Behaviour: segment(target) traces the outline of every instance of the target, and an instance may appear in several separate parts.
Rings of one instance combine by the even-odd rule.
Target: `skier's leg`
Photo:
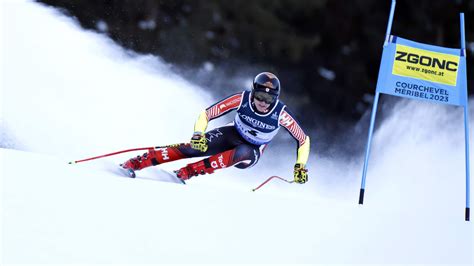
[[[243,169],[254,165],[258,161],[260,154],[259,146],[248,144],[241,144],[233,149],[218,153],[207,158],[194,163],[189,164],[182,168],[177,171],[177,176],[184,180],[191,178],[192,176],[196,176],[200,174],[212,174],[215,170],[229,167],[234,165],[239,168]]]
[[[235,147],[235,143],[233,142],[235,130],[232,126],[224,126],[226,127],[217,128],[206,133],[206,137],[208,141],[208,149],[205,153],[191,148],[190,143],[185,143],[173,145],[157,147],[149,150],[142,155],[130,159],[121,165],[124,169],[140,170],[147,167],[174,161],[180,159],[207,156],[221,152]]]
[[[238,158],[244,158],[242,159],[237,159],[238,163],[234,164],[235,167],[240,169],[244,169],[252,167],[256,164],[262,155],[264,150],[265,149],[267,145],[266,144],[264,145],[259,146],[253,145],[251,145],[252,150],[246,149],[242,149],[238,151],[237,151],[235,156]],[[250,155],[253,154],[253,157]]]

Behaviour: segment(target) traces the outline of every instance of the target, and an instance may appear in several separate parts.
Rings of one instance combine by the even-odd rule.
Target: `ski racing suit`
[[[251,167],[257,163],[266,146],[273,138],[281,127],[285,128],[298,143],[296,163],[304,166],[308,160],[310,148],[310,139],[302,129],[285,104],[278,100],[270,106],[270,111],[264,114],[259,114],[252,105],[251,92],[248,90],[231,95],[212,105],[200,114],[195,124],[194,132],[205,132],[208,148],[204,152],[191,147],[190,143],[186,143],[156,147],[143,155],[129,160],[125,164],[129,163],[134,170],[138,170],[148,167],[185,158],[202,157],[208,157],[200,161],[189,164],[177,171],[179,177],[179,172],[184,172],[184,179],[200,174],[211,173],[215,170],[233,166],[242,169]],[[208,122],[228,113],[236,109],[236,114],[232,123],[206,132]]]

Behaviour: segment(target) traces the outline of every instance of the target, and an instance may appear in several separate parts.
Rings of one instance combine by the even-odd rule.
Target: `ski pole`
[[[270,177],[257,187],[253,189],[252,190],[252,191],[256,191],[257,190],[270,181],[275,178],[276,178],[290,184],[294,182],[293,180],[291,181],[285,179],[278,176],[272,176]]]
[[[89,158],[69,162],[69,164],[74,164],[87,161],[93,160],[110,156],[119,154],[133,151],[146,150],[152,149],[155,147],[145,147],[143,148],[136,148],[119,151],[102,155],[97,156]]]

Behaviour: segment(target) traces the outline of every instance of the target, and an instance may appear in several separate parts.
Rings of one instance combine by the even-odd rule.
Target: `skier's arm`
[[[301,183],[305,183],[308,177],[307,174],[306,164],[308,160],[310,151],[310,138],[304,132],[296,120],[290,112],[285,108],[280,115],[279,122],[281,126],[285,127],[288,131],[298,143],[297,152],[297,157],[296,162],[294,168],[294,177],[296,182]]]
[[[310,149],[310,138],[305,133],[300,126],[292,114],[285,108],[280,115],[279,122],[281,126],[285,127],[288,131],[298,143],[297,154],[297,158],[296,163],[306,165],[307,161],[309,157]]]
[[[201,112],[195,124],[194,128],[194,132],[190,142],[191,147],[202,152],[206,152],[208,148],[207,141],[205,137],[205,132],[207,128],[209,121],[216,118],[221,116],[233,110],[238,108],[240,106],[243,93],[237,93],[239,94],[234,94],[216,103],[205,110]]]
[[[194,132],[202,134],[207,130],[208,122],[214,119],[226,114],[231,111],[238,108],[240,105],[242,97],[242,93],[238,93],[230,96],[214,104],[205,110],[201,112],[195,124],[194,128]]]

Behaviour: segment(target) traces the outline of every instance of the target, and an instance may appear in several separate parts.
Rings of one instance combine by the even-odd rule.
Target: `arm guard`
[[[207,111],[202,111],[199,116],[194,126],[194,132],[197,133],[195,132],[202,134],[206,131],[208,124],[208,118],[206,112]]]
[[[304,144],[299,147],[297,151],[297,159],[296,163],[303,164],[301,165],[306,165],[306,163],[308,159],[310,151],[310,140],[309,136],[306,136]]]

